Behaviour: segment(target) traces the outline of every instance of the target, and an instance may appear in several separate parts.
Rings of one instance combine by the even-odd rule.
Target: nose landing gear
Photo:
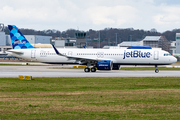
[[[155,73],[158,73],[159,71],[157,67],[157,65],[155,65]]]

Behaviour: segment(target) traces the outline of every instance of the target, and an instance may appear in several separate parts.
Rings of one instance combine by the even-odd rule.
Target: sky
[[[171,30],[180,28],[180,0],[0,0],[0,23],[4,23],[6,25],[10,24],[15,25],[19,28],[25,28],[39,30],[44,30],[53,29],[63,31],[70,29],[76,29],[84,31],[88,31],[90,29],[97,30],[101,30],[105,28],[121,28],[119,29],[128,28],[140,29],[146,30],[150,30],[154,28],[159,32],[164,32],[168,30]]]

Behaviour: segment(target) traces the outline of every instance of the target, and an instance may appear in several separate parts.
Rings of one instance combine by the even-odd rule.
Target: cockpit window
[[[164,54],[164,56],[171,56],[171,54]]]

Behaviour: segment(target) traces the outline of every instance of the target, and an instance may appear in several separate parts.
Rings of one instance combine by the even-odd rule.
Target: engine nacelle
[[[110,60],[103,60],[101,61],[97,61],[97,62],[96,66],[98,70],[112,70],[113,64],[114,63]]]
[[[112,70],[120,70],[121,66],[117,64],[113,64],[113,66]]]

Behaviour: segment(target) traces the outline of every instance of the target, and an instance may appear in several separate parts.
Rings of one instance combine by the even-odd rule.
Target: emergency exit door
[[[68,51],[68,56],[72,56],[72,51]]]

